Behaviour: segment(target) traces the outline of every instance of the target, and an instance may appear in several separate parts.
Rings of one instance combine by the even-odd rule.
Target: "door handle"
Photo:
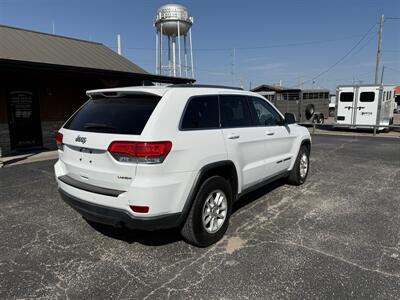
[[[232,134],[228,136],[228,139],[239,139],[240,137],[240,135],[236,134]]]
[[[272,136],[276,133],[274,132],[267,132],[265,133],[269,136]]]

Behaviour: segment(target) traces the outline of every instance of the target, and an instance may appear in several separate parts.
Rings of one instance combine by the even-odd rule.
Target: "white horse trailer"
[[[338,125],[351,128],[361,127],[366,128],[376,126],[381,126],[376,129],[383,130],[393,123],[393,114],[394,92],[395,86],[375,85],[344,85],[337,87],[336,108],[336,112],[335,123]]]

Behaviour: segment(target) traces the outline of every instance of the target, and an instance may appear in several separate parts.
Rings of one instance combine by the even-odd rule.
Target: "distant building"
[[[0,26],[0,156],[12,152],[34,148],[47,148],[51,149],[55,147],[54,138],[55,132],[70,115],[87,100],[85,91],[89,89],[150,84],[154,82],[165,83],[185,83],[193,81],[189,79],[156,75],[150,74],[132,62],[99,43],[4,26]]]
[[[400,96],[400,86],[397,86],[395,89],[395,96]]]

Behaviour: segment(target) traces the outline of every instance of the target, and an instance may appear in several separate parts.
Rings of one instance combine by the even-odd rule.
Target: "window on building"
[[[218,95],[211,95],[207,96],[200,96],[192,97],[189,101],[188,105],[184,113],[181,126],[182,129],[204,129],[219,128],[218,98]]]

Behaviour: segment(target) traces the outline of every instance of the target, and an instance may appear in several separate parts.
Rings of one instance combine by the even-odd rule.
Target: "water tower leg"
[[[185,74],[187,78],[188,76],[188,65],[187,48],[187,36],[185,33],[184,38],[184,60]]]
[[[173,76],[176,77],[176,36],[173,36],[172,39],[173,56]]]
[[[156,65],[155,69],[156,68],[155,72],[157,75],[159,68],[158,64],[159,56],[158,43],[159,45],[158,37],[158,33],[156,29],[156,48],[155,52],[156,58],[155,56],[156,61]]]
[[[190,50],[191,66],[191,74],[193,79],[195,76],[194,70],[193,57],[192,40],[192,31],[190,27],[189,34]]]
[[[163,46],[163,34],[162,36],[163,28],[161,23],[161,26],[159,36],[160,41],[159,58],[159,74],[162,75],[162,62]]]
[[[169,35],[168,37],[168,71],[170,77],[171,75],[171,40]]]
[[[181,39],[180,36],[180,26],[179,21],[177,21],[178,35],[178,58],[179,72],[179,76],[182,77],[182,71],[181,58],[181,54],[180,39]]]

